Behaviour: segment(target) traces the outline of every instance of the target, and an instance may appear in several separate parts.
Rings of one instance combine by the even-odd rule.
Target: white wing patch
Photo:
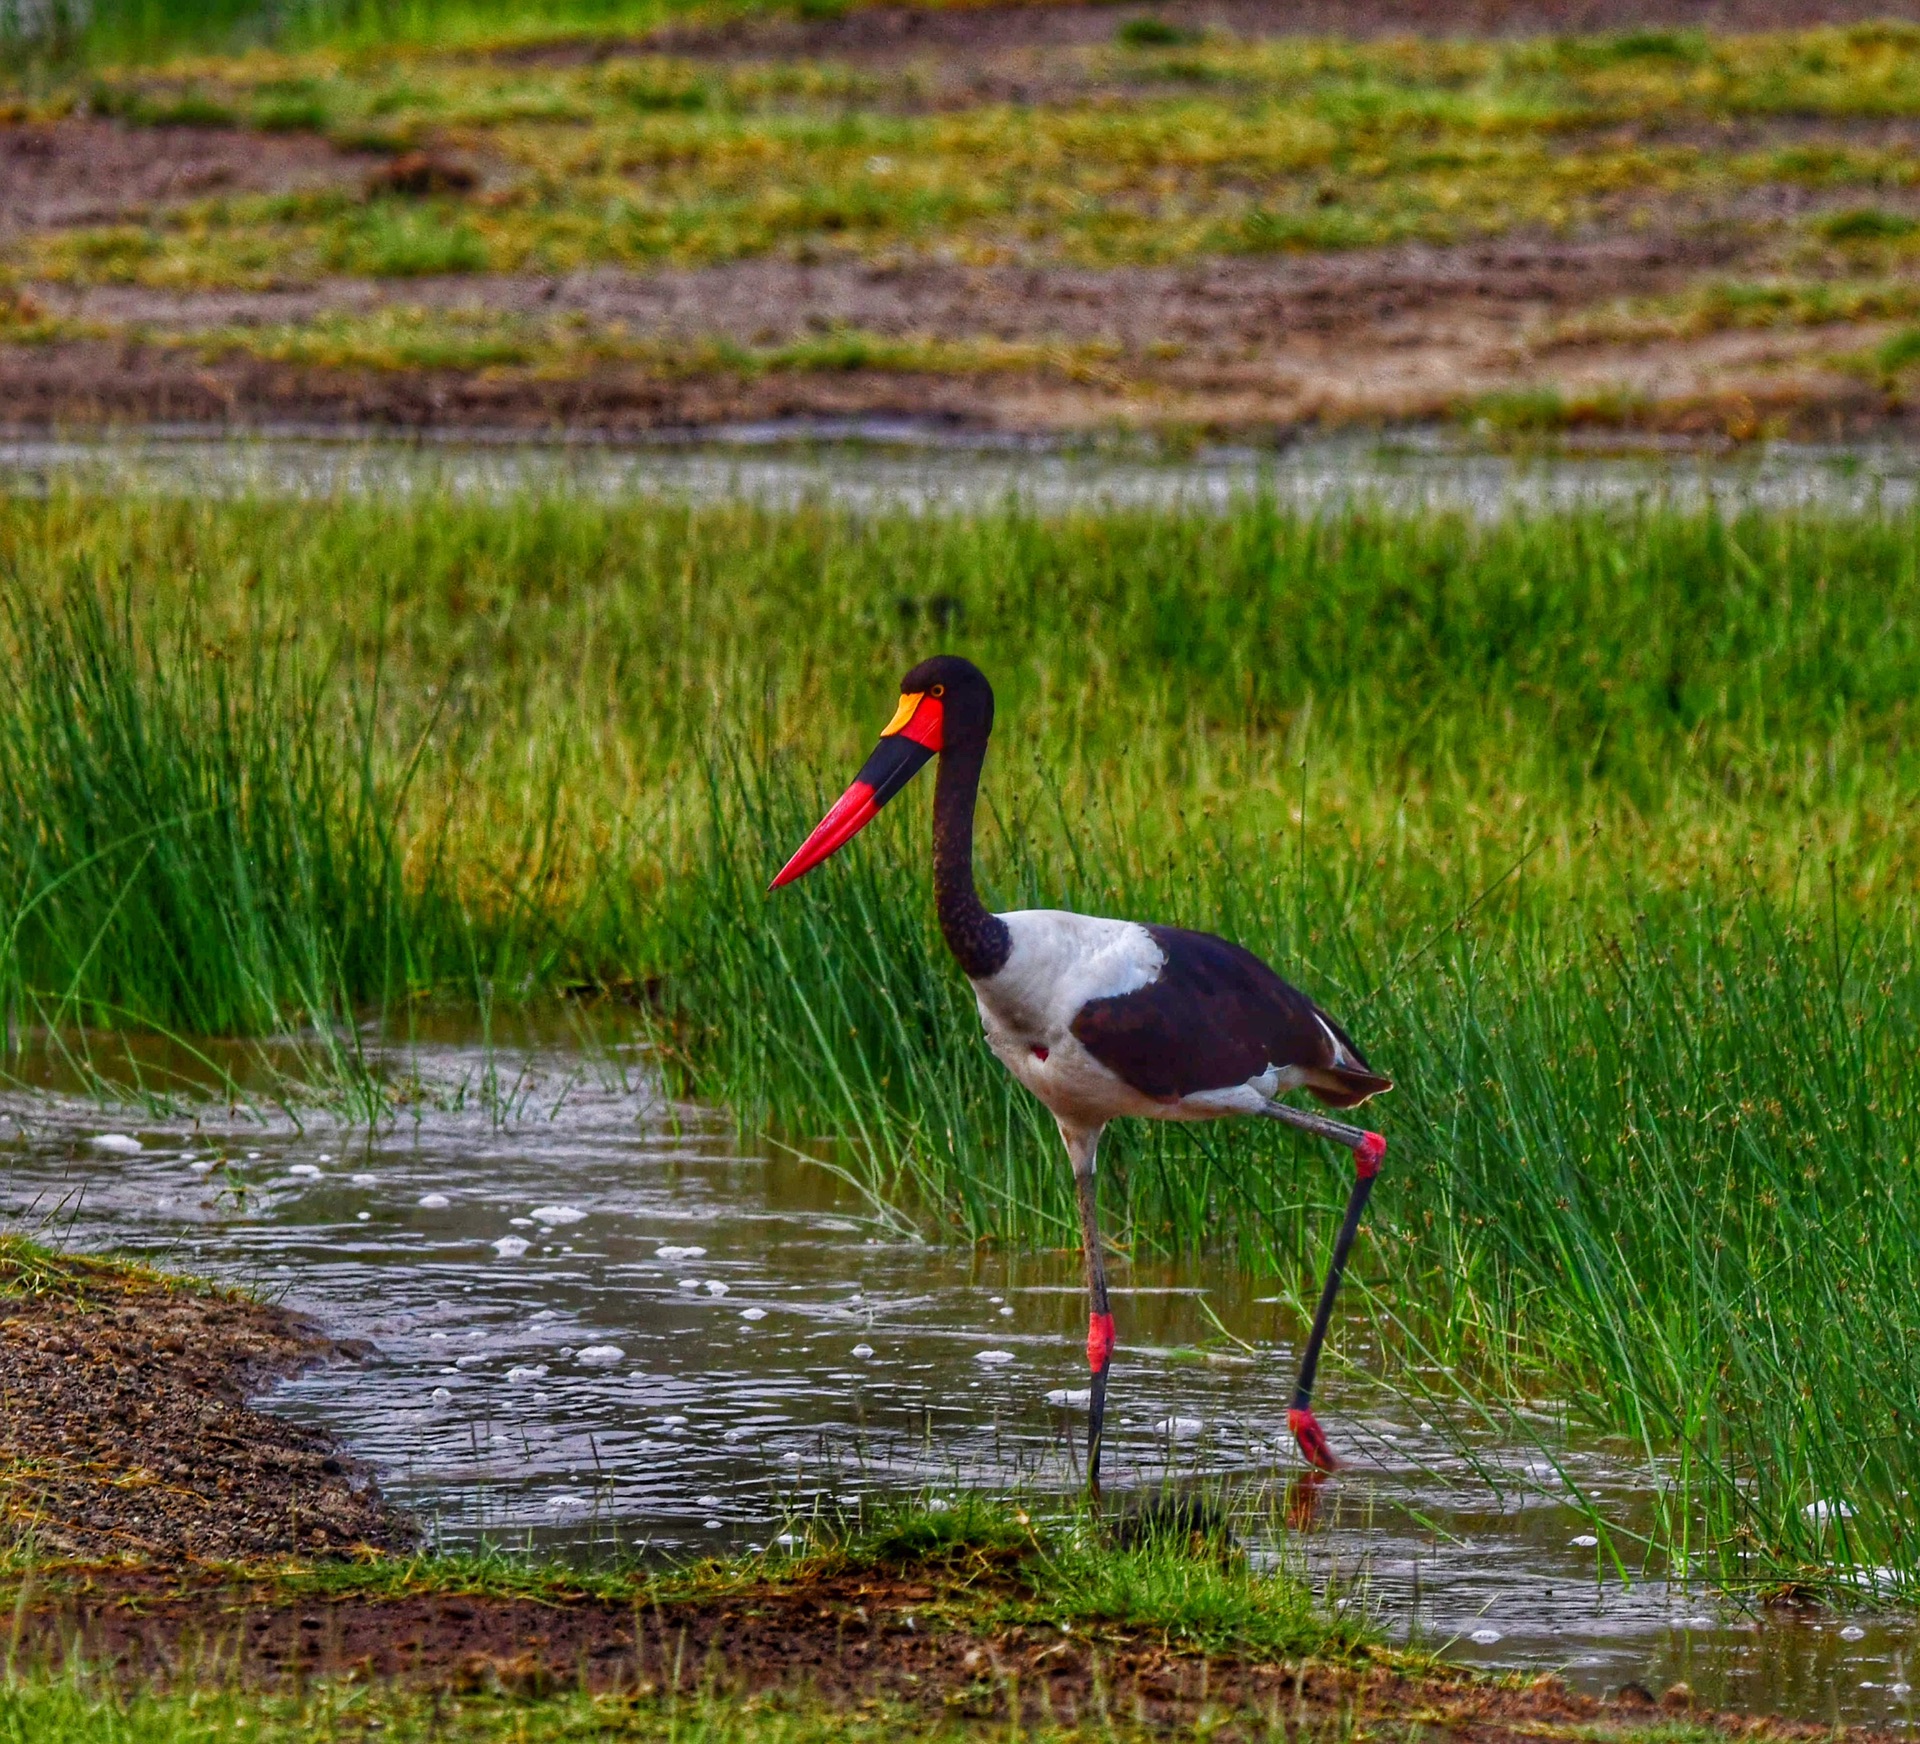
[[[1315,1020],[1326,1036],[1332,1050],[1332,1064],[1338,1067],[1349,1067],[1355,1064],[1348,1051],[1320,1013],[1315,1011]]]
[[[998,917],[1008,926],[1012,947],[1007,963],[996,975],[974,983],[984,1019],[1043,1043],[1066,1032],[1082,1007],[1090,1001],[1126,994],[1153,983],[1165,965],[1165,955],[1146,928],[1137,923],[1085,916],[1066,911],[1014,911]]]

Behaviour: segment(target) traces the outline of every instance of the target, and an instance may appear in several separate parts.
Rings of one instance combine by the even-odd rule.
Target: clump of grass
[[[1176,25],[1157,15],[1145,14],[1124,20],[1115,32],[1115,40],[1123,46],[1135,48],[1149,48],[1185,46],[1200,40],[1198,34]]]
[[[1874,354],[1874,361],[1882,377],[1892,380],[1920,362],[1920,328],[1909,328],[1886,341]]]
[[[422,971],[412,950],[423,918],[452,904],[440,878],[409,887],[396,826],[406,781],[383,782],[324,690],[296,675],[268,640],[251,641],[233,662],[201,640],[191,620],[167,640],[143,636],[126,608],[92,585],[73,585],[48,602],[14,582],[0,624],[7,684],[0,705],[0,989],[9,1033],[22,1023],[158,1024],[202,1034],[259,1034],[303,1022],[326,1026],[362,1001],[398,998]]]
[[[1920,222],[1909,216],[1873,207],[1850,208],[1830,215],[1818,221],[1817,229],[1828,241],[1843,242],[1897,240],[1911,235],[1920,229]]]

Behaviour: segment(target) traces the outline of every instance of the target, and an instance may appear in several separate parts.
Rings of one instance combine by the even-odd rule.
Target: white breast
[[[997,974],[973,982],[986,1040],[1008,1069],[1064,1122],[1091,1127],[1122,1114],[1158,1112],[1158,1106],[1131,1089],[1083,1048],[1070,1032],[1073,1019],[1088,1001],[1130,993],[1155,981],[1166,959],[1147,929],[1137,923],[1049,910],[1011,912],[1000,916],[1012,936],[1010,958]]]

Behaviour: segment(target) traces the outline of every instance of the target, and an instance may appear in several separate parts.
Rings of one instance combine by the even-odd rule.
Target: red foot
[[[1109,1314],[1090,1314],[1087,1344],[1087,1354],[1090,1370],[1096,1375],[1105,1369],[1116,1341],[1113,1316]]]
[[[1339,1470],[1339,1462],[1334,1454],[1324,1432],[1310,1409],[1294,1408],[1288,1412],[1288,1426],[1295,1438],[1304,1459],[1312,1466],[1321,1471],[1328,1472]]]
[[[1386,1154],[1387,1144],[1383,1135],[1367,1131],[1355,1149],[1356,1171],[1359,1178],[1367,1179],[1377,1175]]]

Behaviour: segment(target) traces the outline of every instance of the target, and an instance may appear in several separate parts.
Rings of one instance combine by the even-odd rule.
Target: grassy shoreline
[[[901,670],[939,645],[973,653],[1002,693],[981,858],[990,900],[1167,918],[1236,935],[1328,1002],[1402,1086],[1379,1112],[1394,1145],[1355,1280],[1395,1349],[1480,1403],[1552,1390],[1665,1473],[1646,1564],[1677,1560],[1730,1586],[1908,1584],[1917,1570],[1903,1497],[1920,1479],[1906,1425],[1920,1404],[1920,1120],[1911,1071],[1920,989],[1912,910],[1920,541],[1910,520],[1643,512],[1420,522],[1364,508],[1313,522],[1253,500],[1226,517],[999,513],[968,521],[585,504],[193,505],[58,498],[0,508],[0,555],[16,599],[3,701],[12,833],[0,832],[0,977],[15,1015],[263,1029],[290,1018],[321,1025],[433,994],[509,1001],[566,983],[644,991],[669,1069],[752,1127],[827,1139],[870,1188],[955,1236],[1063,1243],[1072,1230],[1055,1136],[980,1048],[967,994],[932,930],[922,862],[926,795],[913,793],[834,868],[770,903],[764,881],[870,746]],[[1116,1130],[1101,1179],[1117,1240],[1151,1250],[1214,1246],[1307,1292],[1340,1195],[1330,1159],[1273,1132]]]

